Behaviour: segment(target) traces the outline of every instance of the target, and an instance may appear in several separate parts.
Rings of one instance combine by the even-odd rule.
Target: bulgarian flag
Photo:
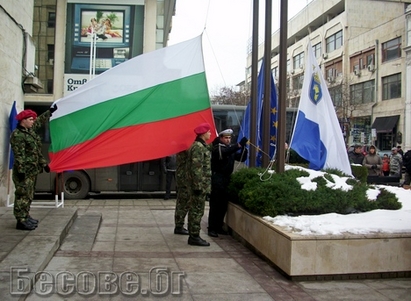
[[[205,74],[201,40],[202,35],[194,39],[138,56],[110,69],[91,80],[67,96],[54,102],[58,108],[50,119],[51,146],[49,152],[51,161],[50,166],[51,170],[58,172],[81,169],[103,167],[155,159],[186,150],[193,142],[195,138],[194,128],[205,121],[212,126],[211,142],[216,134]]]

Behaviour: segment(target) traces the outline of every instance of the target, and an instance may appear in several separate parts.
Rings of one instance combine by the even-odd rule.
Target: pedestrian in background
[[[348,153],[349,159],[351,164],[358,164],[362,165],[364,159],[364,155],[362,152],[362,146],[360,145],[355,145],[353,150]]]
[[[403,187],[407,189],[410,189],[410,185],[411,179],[410,180],[411,170],[411,150],[407,150],[403,156],[403,165],[405,168],[404,180]]]
[[[35,230],[39,221],[30,216],[30,207],[33,199],[37,175],[43,171],[50,172],[50,170],[45,159],[42,154],[42,146],[40,137],[36,132],[40,127],[48,121],[50,116],[57,109],[56,105],[37,117],[37,113],[31,110],[24,110],[17,115],[18,127],[11,133],[10,142],[14,155],[13,170],[12,178],[15,186],[14,215],[17,221],[16,229],[21,230]]]
[[[176,189],[177,195],[175,211],[175,223],[174,234],[185,235],[189,235],[188,230],[184,226],[185,218],[188,212],[189,208],[190,193],[189,192],[189,180],[188,176],[189,172],[188,167],[188,150],[179,152],[176,156]]]
[[[387,176],[389,176],[390,169],[390,165],[389,164],[390,160],[387,154],[384,154],[382,160],[382,175]]]
[[[188,170],[189,177],[190,197],[188,216],[188,226],[189,234],[188,245],[205,246],[210,246],[209,243],[200,237],[201,224],[201,220],[204,214],[205,204],[206,200],[211,192],[211,153],[207,144],[205,143],[211,138],[210,125],[207,123],[202,123],[193,130],[197,136],[195,140],[189,149],[188,162],[189,165]]]
[[[227,235],[228,233],[223,229],[224,219],[227,209],[229,196],[227,190],[230,181],[230,177],[234,169],[234,165],[235,161],[243,162],[246,161],[248,155],[248,151],[245,147],[248,140],[245,136],[242,138],[239,143],[231,144],[232,129],[227,129],[219,133],[219,135],[213,142],[211,158],[211,168],[212,172],[211,185],[211,193],[209,205],[210,207],[208,221],[208,235],[214,237],[218,237],[218,234]]]
[[[401,178],[402,157],[399,153],[398,155],[397,148],[395,147],[392,148],[392,153],[390,157],[390,174],[388,175],[395,177],[399,177]]]
[[[164,201],[170,199],[171,191],[171,186],[174,179],[175,181],[176,175],[176,156],[177,155],[173,154],[162,159],[162,162],[163,170],[166,176],[166,192],[164,197]]]
[[[376,153],[376,148],[372,144],[369,148],[369,152],[365,157],[363,161],[363,166],[367,167],[369,176],[380,176],[381,174],[382,160],[380,156]]]

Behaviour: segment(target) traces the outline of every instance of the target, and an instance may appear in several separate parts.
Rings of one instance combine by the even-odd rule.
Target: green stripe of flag
[[[210,107],[209,97],[206,82],[205,73],[203,72],[188,77],[158,85],[153,87],[123,96],[80,110],[50,121],[52,140],[51,151],[56,152],[94,138],[106,131],[110,129],[115,129],[158,121],[176,117],[193,113]]]

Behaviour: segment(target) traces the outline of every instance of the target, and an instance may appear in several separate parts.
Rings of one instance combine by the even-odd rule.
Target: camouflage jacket
[[[197,138],[191,146],[189,150],[189,156],[188,165],[189,173],[190,180],[189,178],[190,187],[192,187],[192,190],[200,190],[204,193],[207,194],[211,193],[211,153],[209,147],[204,141],[199,138]]]
[[[42,146],[41,139],[36,131],[47,121],[49,121],[50,113],[48,110],[39,116],[34,123],[32,129],[27,129],[19,125],[17,127],[12,133],[10,139],[10,143],[14,154],[13,173],[17,173],[24,174],[28,177],[35,176],[40,173],[47,164],[47,163],[42,153]]]
[[[176,156],[176,183],[177,187],[188,187],[189,183],[188,164],[188,150],[187,150],[179,152]]]

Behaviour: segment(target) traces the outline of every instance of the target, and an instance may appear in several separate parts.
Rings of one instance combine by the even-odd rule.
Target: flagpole
[[[252,53],[251,76],[251,95],[250,118],[250,137],[248,137],[250,141],[250,145],[258,145],[257,136],[257,105],[258,101],[257,97],[257,84],[258,62],[258,35],[259,13],[259,0],[253,0],[253,23],[252,46]],[[249,167],[256,167],[256,156],[257,152],[255,147],[250,147],[249,162]]]
[[[92,25],[91,32],[90,38],[91,36],[90,45],[90,52],[89,69],[89,80],[93,79],[92,78],[92,73],[93,53],[93,49],[94,33],[93,27]]]
[[[271,78],[270,74],[271,70],[271,38],[272,16],[272,0],[266,0],[265,14],[265,41],[264,60],[265,64],[264,75],[264,97],[262,115],[262,122],[263,126],[262,133],[262,148],[264,153],[269,154],[270,152],[270,111],[271,100],[270,102],[271,94]],[[262,156],[262,167],[267,167],[272,158],[270,158],[267,156]]]
[[[278,109],[278,117],[277,140],[277,146],[276,173],[283,173],[285,169],[285,143],[286,121],[286,84],[287,80],[286,76],[287,54],[287,45],[288,13],[288,0],[281,0],[280,17],[280,38],[279,71],[279,86]]]

